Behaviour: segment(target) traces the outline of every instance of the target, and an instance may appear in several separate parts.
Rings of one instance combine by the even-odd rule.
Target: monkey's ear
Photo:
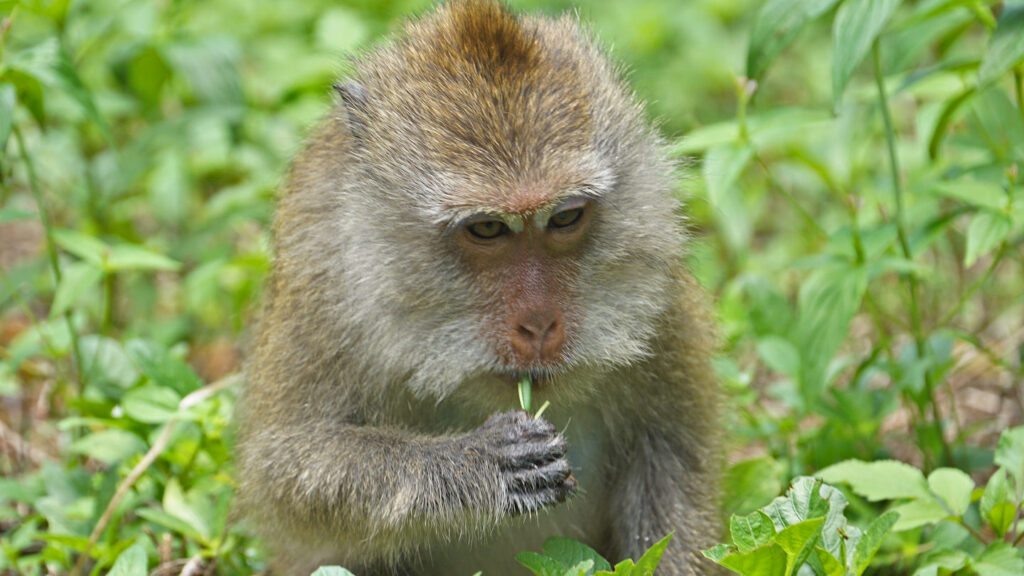
[[[347,117],[350,131],[353,137],[360,139],[365,131],[365,115],[367,107],[368,94],[365,88],[358,84],[353,82],[334,84],[333,87],[340,97],[346,109]]]

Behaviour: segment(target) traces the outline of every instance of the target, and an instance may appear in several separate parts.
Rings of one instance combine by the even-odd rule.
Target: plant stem
[[[881,64],[879,43],[876,39],[872,47],[874,75],[878,92],[879,104],[884,123],[886,143],[889,157],[896,211],[894,216],[900,249],[904,258],[909,261],[914,261],[907,237],[904,208],[904,192],[901,182],[899,162],[895,139],[895,132],[888,101]],[[912,272],[904,275],[907,282],[910,300],[909,311],[912,331],[918,358],[923,359],[925,355],[925,339],[920,316],[917,279]],[[924,375],[925,389],[931,402],[934,424],[946,461],[952,462],[952,453],[943,433],[941,415],[934,394],[934,385],[931,374],[926,370]]]
[[[19,147],[19,151],[27,173],[31,192],[38,208],[39,218],[44,229],[47,251],[55,288],[60,284],[62,277],[56,245],[53,236],[53,228],[50,215],[47,209],[35,168],[19,126],[13,125],[12,130]],[[66,311],[64,316],[70,338],[73,361],[78,374],[79,382],[84,385],[85,373],[78,337],[73,324],[70,311]]]
[[[1019,114],[1024,118],[1024,71],[1023,73],[1019,67],[1013,71],[1016,102]]]

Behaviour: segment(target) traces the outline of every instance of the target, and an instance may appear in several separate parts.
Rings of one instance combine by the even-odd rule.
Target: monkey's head
[[[666,306],[671,278],[680,263],[682,236],[671,187],[673,167],[632,94],[621,84],[620,75],[571,16],[555,20],[510,15],[500,4],[487,0],[457,0],[408,25],[401,38],[362,57],[348,83],[338,87],[341,99],[327,132],[331,149],[314,190],[292,192],[281,204],[306,202],[302,220],[277,227],[279,268],[294,259],[316,261],[312,274],[294,281],[329,284],[315,293],[327,303],[327,343],[350,348],[372,380],[392,374],[420,393],[443,397],[464,384],[513,382],[528,372],[541,384],[573,392],[573,371],[607,369],[637,361],[647,353],[657,317]],[[292,178],[306,178],[297,164]]]

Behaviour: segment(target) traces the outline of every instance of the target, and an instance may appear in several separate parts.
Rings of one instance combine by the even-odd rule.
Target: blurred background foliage
[[[276,186],[310,128],[332,103],[330,85],[345,73],[347,58],[400,28],[400,18],[424,11],[430,2],[359,0],[0,0],[0,474],[0,574],[103,573],[121,556],[122,572],[246,574],[264,568],[263,552],[231,514],[230,420],[248,327],[270,261],[269,228]],[[925,469],[955,465],[982,483],[990,473],[998,432],[1022,421],[1024,190],[1018,176],[1024,153],[1021,6],[1014,2],[935,0],[877,2],[891,9],[875,33],[877,51],[851,59],[834,2],[790,2],[789,17],[765,18],[755,0],[598,0],[583,2],[512,0],[515,9],[557,14],[574,9],[606,45],[687,167],[679,185],[694,236],[687,259],[716,299],[724,343],[717,365],[732,397],[725,425],[734,432],[723,512],[748,513],[781,492],[790,479],[848,458],[898,458]],[[879,557],[886,573],[913,573],[933,533],[926,527],[892,536]],[[851,495],[855,514],[871,517],[879,508]]]

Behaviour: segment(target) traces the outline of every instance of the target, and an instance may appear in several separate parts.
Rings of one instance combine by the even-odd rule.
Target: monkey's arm
[[[503,516],[532,512],[565,499],[576,485],[565,457],[566,442],[547,421],[531,418],[523,412],[509,412],[492,416],[482,427],[462,435],[424,436],[398,429],[325,422],[284,427],[273,423],[259,429],[243,422],[239,454],[241,491],[248,507],[256,511],[258,524],[274,528],[265,538],[298,538],[316,549],[316,543],[326,544],[359,562],[401,555],[410,541],[419,545],[491,527]],[[295,545],[280,541],[277,548],[291,548]]]

